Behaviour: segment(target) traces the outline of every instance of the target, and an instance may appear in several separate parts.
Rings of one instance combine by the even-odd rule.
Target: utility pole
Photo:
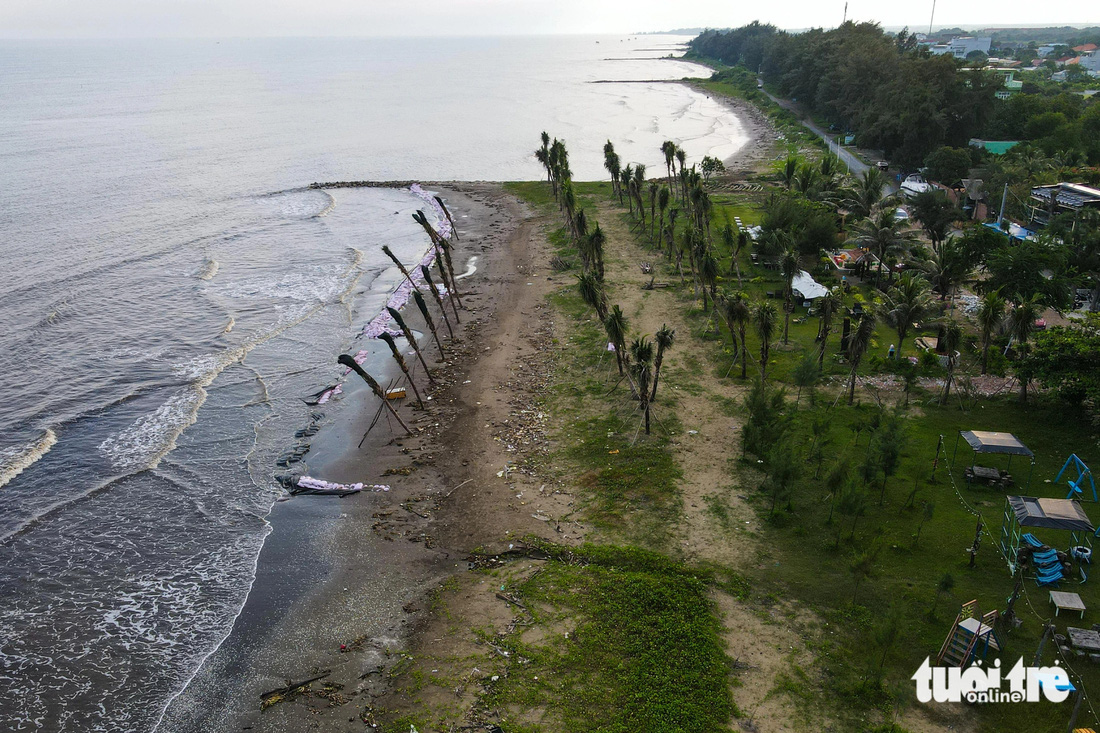
[[[932,6],[932,10],[930,18],[929,31],[929,37],[932,33],[932,28],[934,16],[936,0],[933,0]]]
[[[1001,231],[1002,223],[1004,217],[1007,199],[1008,187],[1008,183],[1006,183],[1004,188],[1000,210],[999,216],[997,222],[997,229]]]
[[[846,21],[847,11],[848,7],[848,3],[846,2],[845,1],[844,10],[844,16],[842,21],[842,25],[847,22]]]

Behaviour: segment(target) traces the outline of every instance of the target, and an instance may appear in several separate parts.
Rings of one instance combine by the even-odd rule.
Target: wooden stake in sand
[[[428,377],[430,382],[435,383],[435,380],[428,367],[413,333],[406,324],[398,311],[392,307],[387,306],[387,310],[391,317],[398,326],[407,340],[414,350]]]
[[[420,291],[413,291],[414,299],[425,321],[429,328],[440,351],[441,358],[446,359],[446,355],[426,303]]]
[[[421,270],[428,288],[441,312],[448,330],[450,337],[454,340],[454,334],[449,321],[445,308],[438,290],[433,282],[428,268],[422,265]]]
[[[398,422],[408,435],[414,435],[413,431],[407,426],[389,402],[379,383],[359,366],[352,357],[342,353],[338,358],[338,363],[342,364],[358,374],[363,379],[367,382],[371,389],[382,402],[385,407],[389,412]]]
[[[406,362],[397,347],[393,337],[384,332],[379,335],[380,340],[385,341],[390,348],[393,357],[405,375],[416,396],[419,408],[423,409],[424,404],[420,394],[410,373]]]

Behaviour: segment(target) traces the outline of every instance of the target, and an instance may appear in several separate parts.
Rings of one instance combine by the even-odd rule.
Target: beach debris
[[[386,398],[381,386],[350,357],[345,354],[341,354],[338,358],[338,362],[350,368],[366,381],[377,397],[381,400],[383,405],[402,427],[409,436],[414,435],[414,433],[404,422]]]
[[[437,251],[437,257],[441,260],[440,265],[441,272],[445,261],[449,275],[449,284],[448,277],[444,275],[444,285],[449,285],[452,296],[460,307],[461,302],[454,273],[453,264],[450,253],[451,245],[447,238],[442,236],[433,229],[422,211],[418,211],[412,216],[427,232]],[[437,213],[443,213],[437,204]],[[450,233],[451,229],[449,225],[446,230]]]
[[[325,388],[316,393],[303,398],[305,404],[312,406],[321,405],[326,403],[333,397],[342,393],[342,385],[336,384]]]
[[[442,346],[434,321],[431,316],[426,303],[423,297],[419,291],[414,291],[413,295],[414,300],[424,319],[440,351],[441,360],[446,360],[446,353]]]
[[[298,682],[293,682],[287,679],[287,684],[283,687],[272,690],[261,694],[261,711],[273,705],[286,700],[303,693],[307,692],[312,683],[325,678],[331,674],[331,670],[325,670],[323,673],[308,679]]]
[[[367,490],[387,492],[391,489],[388,485],[371,485],[360,482],[349,484],[330,482],[308,476],[301,476],[290,490],[290,494],[329,494],[343,496]]]
[[[434,383],[435,379],[428,367],[413,333],[406,324],[399,312],[391,307],[387,307],[387,310],[394,321],[399,327],[406,340],[410,344],[423,367],[430,381]]]

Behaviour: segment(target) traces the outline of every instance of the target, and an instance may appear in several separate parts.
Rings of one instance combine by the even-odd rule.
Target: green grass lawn
[[[825,362],[825,381],[811,409],[807,395],[795,406],[790,375],[805,353],[816,353],[817,322],[799,306],[792,315],[788,345],[773,347],[768,382],[790,389],[791,448],[801,469],[790,497],[772,514],[770,497],[756,489],[765,478],[756,456],[731,464],[737,492],[748,496],[759,512],[761,555],[751,568],[733,568],[748,577],[754,599],[785,598],[805,605],[824,623],[816,635],[814,668],[792,671],[777,691],[801,702],[809,722],[822,705],[856,731],[875,728],[867,720],[890,720],[895,707],[917,706],[910,677],[926,656],[934,659],[962,603],[977,598],[982,610],[1003,609],[1015,583],[998,549],[1006,492],[963,483],[961,474],[973,455],[963,442],[951,470],[941,459],[934,482],[931,468],[941,434],[945,441],[943,457],[951,458],[959,430],[991,430],[1015,433],[1036,455],[1030,488],[1018,487],[1016,492],[1063,498],[1068,487],[1050,483],[1071,451],[1092,465],[1100,465],[1097,435],[1079,409],[1040,395],[1021,405],[1013,396],[938,403],[937,395],[915,389],[910,408],[901,411],[904,436],[899,465],[884,487],[881,474],[856,480],[868,493],[865,514],[850,517],[839,510],[823,479],[835,465],[847,465],[857,477],[883,413],[865,392],[852,407],[839,395],[850,367],[837,358],[840,321],[836,322]],[[647,522],[674,522],[675,504],[657,503],[647,486],[646,472],[655,471],[654,486],[675,486],[679,468],[667,464],[666,456],[641,456],[627,471],[609,451],[622,450],[602,417],[570,427],[586,444],[573,448],[572,459],[590,466],[595,505],[610,524],[630,520],[615,507],[640,506]],[[654,257],[659,279],[671,282],[692,322],[701,365],[740,385],[740,365],[726,376],[733,356],[726,326],[694,296],[690,276],[685,285],[664,257]],[[1043,703],[972,706],[982,730],[1064,731],[1071,708]],[[1020,655],[1030,661],[1050,610],[1047,591],[1028,579],[1016,610],[1025,623],[1006,637],[1005,661],[1010,667]],[[716,236],[723,290],[743,289],[753,300],[783,289],[780,274],[752,264],[747,251],[740,255],[741,286],[730,272],[729,256]],[[574,337],[584,353],[570,358],[599,360],[600,330],[572,293],[562,291],[559,304],[575,321]],[[859,372],[865,377],[887,369],[886,351],[898,336],[881,322]],[[724,194],[716,198],[716,219],[737,215],[748,225],[760,219],[750,199]],[[1083,625],[1100,621],[1100,579],[1087,583],[1063,582],[1062,589],[1080,593],[1088,609]],[[1100,667],[1074,658],[1072,678],[1100,699]],[[548,210],[554,205],[544,184],[509,184],[510,189]],[[814,420],[822,422],[827,445],[819,471],[809,454]],[[577,184],[579,201],[610,196],[610,184]],[[1069,533],[1036,531],[1039,538],[1062,550],[1069,546]],[[973,569],[967,566],[979,516],[986,527]],[[728,514],[728,494],[708,498],[708,510],[718,518]],[[1019,485],[1027,481],[1030,466],[1016,458],[1011,470]],[[570,387],[574,397],[593,394],[592,386],[582,379]],[[871,299],[869,290],[854,289],[845,304]],[[947,573],[954,579],[953,589],[937,596],[937,586]],[[965,348],[962,371],[973,368],[973,344]],[[1088,501],[1083,507],[1094,521],[1100,521],[1100,506]],[[995,456],[980,463],[1005,468],[1008,460]],[[759,339],[750,331],[748,349],[758,355]],[[1054,644],[1048,644],[1042,662],[1054,663]],[[894,410],[899,394],[887,394],[885,409]],[[904,353],[915,355],[912,340],[920,331],[908,337]],[[1062,634],[1072,619],[1060,616],[1057,625]],[[1087,707],[1077,723],[1093,723]],[[568,243],[560,238],[561,254],[569,255]],[[890,626],[897,625],[897,635],[888,642]],[[930,503],[931,518],[921,524]]]

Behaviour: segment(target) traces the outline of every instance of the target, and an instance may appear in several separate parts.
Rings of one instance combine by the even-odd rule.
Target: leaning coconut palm
[[[434,383],[435,380],[428,367],[414,335],[412,331],[407,325],[398,311],[392,307],[387,306],[386,310],[397,325],[406,339],[413,349],[420,362],[424,368],[430,382]]]
[[[789,328],[790,316],[793,309],[793,282],[800,272],[800,267],[797,252],[792,246],[784,250],[780,262],[780,268],[784,281],[784,316],[783,339],[784,346],[789,343]]]
[[[441,358],[446,360],[446,355],[433,320],[427,306],[427,304],[422,295],[419,291],[413,291],[414,300],[424,319],[439,349]]]
[[[1012,310],[1009,317],[1009,331],[1013,340],[1017,361],[1022,360],[1027,354],[1030,337],[1035,327],[1035,322],[1042,312],[1042,307],[1037,294],[1027,298],[1017,295],[1017,301]],[[1020,382],[1020,401],[1027,401],[1027,389],[1029,380],[1025,376],[1021,376],[1018,369],[1017,377]]]
[[[828,337],[831,332],[833,319],[843,306],[842,297],[835,287],[827,291],[825,295],[818,299],[817,306],[820,312],[819,329],[818,337],[821,343],[818,359],[819,367],[823,367],[824,355],[826,351]]]
[[[390,334],[384,332],[379,335],[380,339],[386,342],[390,349],[393,357],[402,371],[415,394],[419,408],[423,408],[424,404],[420,394],[417,388],[404,358],[401,354],[393,338]]]
[[[913,232],[901,229],[901,224],[887,207],[874,210],[869,218],[863,220],[853,227],[854,236],[849,240],[858,246],[870,249],[879,261],[875,268],[874,289],[878,288],[882,266],[888,266],[888,262],[909,249],[915,242]]]
[[[402,263],[386,245],[382,245],[382,251],[392,260],[414,289],[419,289],[416,283],[413,279],[411,275]]]
[[[600,321],[604,322],[607,317],[607,296],[602,284],[592,272],[586,272],[578,276],[578,288],[583,301],[595,310]]]
[[[414,435],[413,431],[407,426],[390,403],[378,382],[360,367],[353,358],[345,354],[341,354],[336,361],[341,364],[347,367],[358,374],[366,382],[377,397],[381,400],[383,405],[402,427],[408,435]]]
[[[615,305],[611,308],[604,321],[605,328],[609,341],[614,348],[620,375],[624,375],[625,344],[628,328],[627,321],[624,314],[619,306]]]
[[[848,345],[847,354],[851,368],[849,379],[849,390],[848,405],[852,405],[854,401],[854,393],[857,371],[863,357],[870,346],[876,323],[874,313],[865,310],[856,328],[850,336]]]
[[[977,315],[977,320],[981,333],[982,353],[981,375],[987,374],[988,356],[994,334],[1000,329],[1005,319],[1006,302],[996,290],[985,294],[982,298]]]
[[[673,347],[675,340],[675,330],[668,327],[667,324],[663,324],[661,328],[655,333],[656,353],[654,364],[654,372],[653,383],[650,398],[650,402],[655,401],[665,351]]]
[[[435,249],[440,273],[443,283],[459,306],[461,306],[460,298],[454,273],[453,263],[450,254],[451,244],[438,234],[428,221],[422,211],[417,211],[412,217],[426,230]],[[444,272],[444,262],[450,275]],[[456,308],[456,318],[458,317]]]
[[[457,227],[451,214],[446,206],[444,201],[440,196],[436,195],[434,199],[440,207],[450,225],[450,228],[456,240],[460,239]]]
[[[951,317],[944,325],[942,338],[938,345],[946,353],[947,363],[947,373],[941,398],[940,403],[947,404],[953,381],[954,370],[957,365],[957,351],[962,341],[962,331],[958,321]]]
[[[770,345],[775,331],[778,314],[776,306],[767,299],[758,303],[753,310],[753,319],[755,328],[761,341],[760,354],[761,380],[765,382],[770,352]]]
[[[632,357],[631,368],[644,417],[646,435],[650,434],[650,383],[652,375],[653,345],[644,336],[633,341],[631,345],[631,353]]]
[[[905,339],[912,324],[921,322],[933,313],[935,307],[930,292],[928,281],[914,273],[904,273],[886,295],[882,309],[883,319],[897,331],[898,341],[895,354],[900,358]]]
[[[427,267],[422,265],[421,271],[425,279],[428,291],[431,293],[436,304],[440,309],[450,337],[454,340],[454,334],[446,310],[439,292],[431,278],[430,272]],[[419,291],[415,291],[414,296],[419,295]]]

